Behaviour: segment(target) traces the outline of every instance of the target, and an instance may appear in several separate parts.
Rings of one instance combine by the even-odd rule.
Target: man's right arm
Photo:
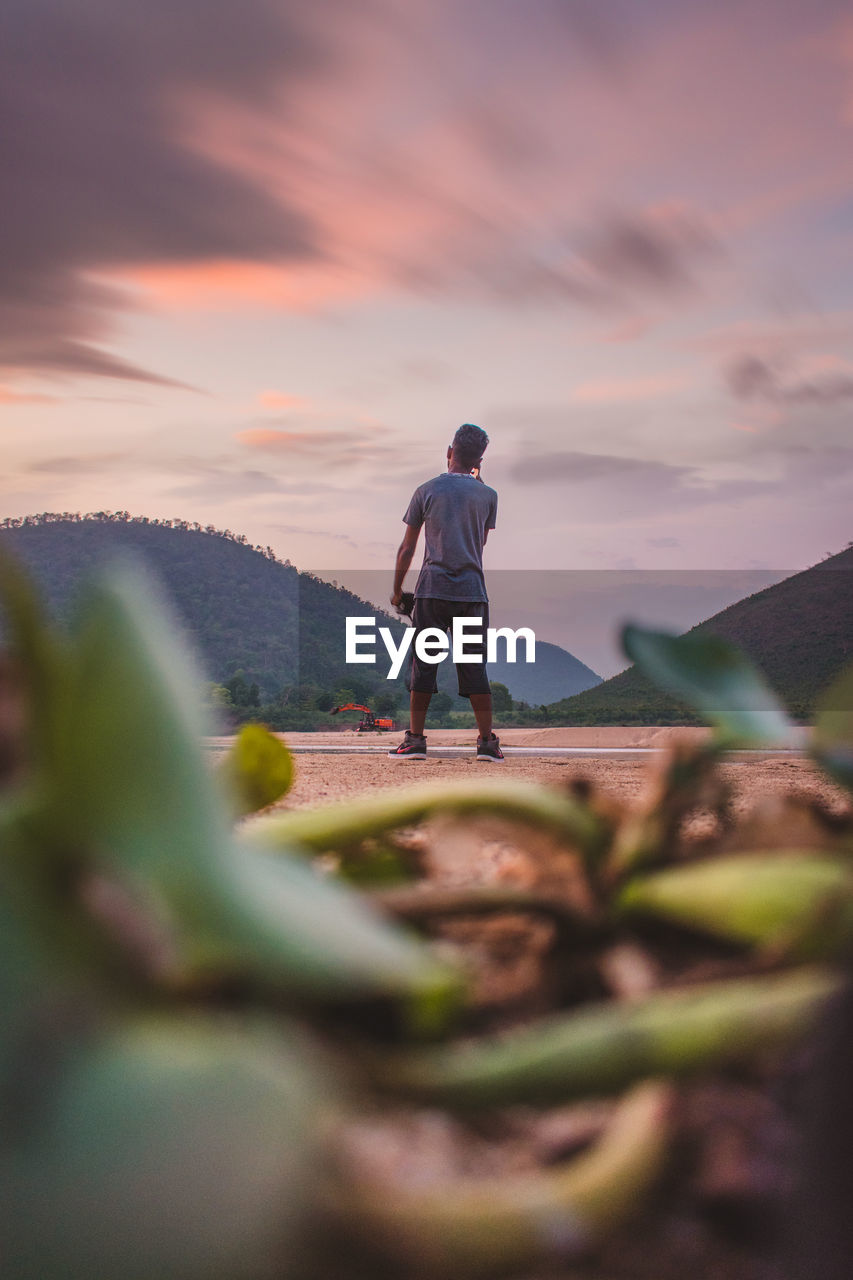
[[[396,607],[401,603],[403,584],[415,551],[420,532],[420,526],[407,525],[403,540],[399,546],[396,559],[393,589],[390,602]]]

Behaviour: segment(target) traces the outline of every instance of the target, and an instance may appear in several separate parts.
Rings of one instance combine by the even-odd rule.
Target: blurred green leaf
[[[798,958],[813,959],[839,955],[853,935],[853,876],[848,859],[830,857],[811,850],[779,852],[741,852],[634,878],[622,891],[617,902],[622,914],[654,916],[720,938],[752,945],[789,944]]]
[[[205,762],[200,741],[206,728],[194,694],[200,683],[166,623],[162,604],[141,574],[127,570],[107,576],[89,591],[81,613],[70,725],[75,730],[66,761],[67,790],[58,817],[73,848],[91,849],[139,898],[140,910],[159,910],[174,936],[178,970],[176,975],[249,976],[261,986],[327,999],[371,995],[418,997],[456,989],[456,981],[422,944],[372,914],[354,894],[284,857],[281,861],[234,846],[221,797]]]
[[[569,1264],[589,1256],[594,1243],[636,1212],[661,1174],[668,1156],[673,1127],[675,1090],[664,1081],[644,1081],[619,1100],[602,1135],[579,1155],[550,1169],[498,1174],[429,1180],[425,1185],[405,1186],[398,1181],[361,1178],[337,1208],[349,1231],[362,1240],[374,1255],[378,1250],[394,1259],[393,1275],[438,1280],[484,1280],[517,1275],[602,1275]]]
[[[658,686],[685,700],[715,727],[719,743],[725,747],[796,746],[794,729],[781,704],[757,670],[741,652],[717,636],[692,633],[680,636],[628,625],[622,631],[622,643],[626,655]]]
[[[20,1124],[20,1097],[38,1088],[42,1076],[23,1060],[28,1047],[37,1049],[43,1075],[48,1075],[51,1062],[104,1007],[107,989],[116,977],[116,967],[105,963],[104,947],[91,947],[91,925],[77,912],[65,908],[63,875],[49,877],[28,835],[25,805],[8,799],[0,807],[0,1135]]]
[[[653,992],[637,1000],[594,1003],[508,1031],[497,1037],[399,1053],[387,1052],[374,1060],[374,1071],[382,1084],[395,1092],[428,1104],[472,1109],[516,1105],[544,1105],[587,1095],[612,1094],[641,1079],[690,1073],[751,1060],[758,1054],[790,1045],[810,1029],[827,997],[839,989],[841,979],[833,969],[803,968],[770,975],[697,984]]]
[[[216,848],[227,840],[228,825],[222,800],[205,764],[200,741],[208,729],[199,705],[200,677],[183,651],[177,627],[148,579],[135,566],[110,572],[91,586],[81,601],[75,633],[75,659],[65,755],[64,788],[58,820],[63,824],[63,836],[95,850],[120,868],[153,877],[158,887],[193,892],[192,879],[205,868],[212,868]]]
[[[302,809],[262,816],[245,827],[244,839],[263,848],[302,848],[318,853],[345,851],[365,839],[379,838],[391,831],[413,825],[438,815],[462,819],[486,814],[548,831],[571,846],[579,847],[589,859],[600,857],[610,838],[610,824],[585,803],[568,794],[536,784],[507,778],[499,782],[492,780],[478,782],[446,780],[440,787],[424,783],[401,790],[383,790],[310,809]]]
[[[245,816],[274,803],[289,791],[293,781],[294,767],[292,754],[282,740],[261,724],[249,724],[242,727],[219,769],[219,775],[226,787],[235,816]]]
[[[853,791],[853,665],[846,667],[818,701],[814,735],[812,741],[812,754],[821,765],[836,781]]]
[[[387,922],[359,894],[319,872],[299,857],[270,853],[251,847],[238,847],[223,865],[223,915],[212,937],[213,951],[206,956],[200,951],[198,961],[215,967],[226,953],[232,969],[249,967],[261,984],[277,986],[319,999],[377,996],[427,1003],[437,1013],[455,1008],[460,984],[456,971],[435,959],[428,947],[408,932]]]
[[[318,1188],[322,1111],[333,1097],[333,1087],[306,1038],[282,1023],[283,1036],[221,1019],[215,1021],[184,1014],[133,1025],[79,1049],[53,1078],[46,1078],[23,1133],[0,1154],[3,1186],[0,1220],[5,1272],[19,1280],[93,1280],[97,1276],[132,1280],[209,1280],[213,1275],[248,1280],[269,1275],[292,1276],[298,1269],[301,1234]]]

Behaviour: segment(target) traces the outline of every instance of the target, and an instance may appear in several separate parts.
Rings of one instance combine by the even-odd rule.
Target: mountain
[[[536,639],[535,662],[530,665],[521,660],[511,664],[502,659],[489,665],[489,677],[506,685],[515,701],[523,701],[532,706],[547,704],[602,684],[602,678],[562,647]],[[522,643],[518,647],[519,658],[523,657],[524,647]]]
[[[401,623],[379,614],[352,593],[339,589],[276,559],[270,548],[251,547],[243,536],[177,521],[153,521],[119,512],[86,517],[45,515],[0,523],[0,546],[28,566],[41,590],[51,613],[62,623],[68,620],[80,580],[91,574],[97,566],[125,555],[141,559],[159,580],[212,680],[224,683],[238,675],[248,686],[256,682],[260,694],[271,698],[284,687],[316,685],[331,692],[340,684],[350,689],[353,684],[344,663],[344,619],[348,614],[375,615],[380,623],[398,631]],[[366,699],[369,688],[387,686],[378,667],[360,667],[355,700]]]
[[[810,568],[739,601],[692,629],[691,633],[712,633],[733,643],[749,655],[794,716],[805,720],[812,714],[817,697],[847,663],[853,662],[853,543],[848,548]],[[579,724],[695,722],[695,716],[687,707],[660,691],[633,667],[589,690],[551,705],[548,709],[553,723]]]
[[[385,680],[388,662],[383,644],[376,643],[377,665],[346,666],[343,658],[346,616],[375,617],[377,625],[389,627],[398,642],[404,626],[400,620],[379,612],[356,595],[278,560],[270,548],[251,547],[243,536],[177,520],[154,521],[120,512],[85,516],[47,514],[0,522],[0,546],[29,567],[52,613],[60,622],[68,622],[80,581],[105,562],[129,554],[143,560],[160,581],[212,681],[229,687],[239,703],[256,683],[258,700],[293,710],[299,689],[304,713],[327,709],[337,701],[378,702],[392,698],[399,706],[407,699],[403,679]],[[506,684],[514,698],[538,705],[596,683],[600,679],[564,649],[538,642],[536,664],[498,662],[489,670],[493,678]],[[440,687],[456,696],[455,672],[449,662],[440,667]]]

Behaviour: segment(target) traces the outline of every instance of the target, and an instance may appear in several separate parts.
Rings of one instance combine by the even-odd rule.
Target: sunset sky
[[[315,0],[6,0],[0,55],[0,279],[0,410],[3,422],[2,516],[44,511],[117,509],[231,527],[303,567],[378,568],[391,562],[412,487],[444,468],[444,449],[459,422],[476,421],[492,436],[483,476],[500,491],[499,525],[487,548],[487,567],[506,569],[799,569],[853,539],[853,16],[842,0]]]

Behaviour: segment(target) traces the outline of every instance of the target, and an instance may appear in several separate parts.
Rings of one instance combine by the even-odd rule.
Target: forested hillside
[[[31,517],[20,523],[5,521],[0,528],[0,547],[9,550],[30,568],[52,612],[64,622],[69,616],[79,582],[98,565],[124,555],[141,559],[158,578],[199,654],[210,680],[228,688],[228,698],[238,706],[293,702],[307,710],[332,706],[338,692],[355,694],[359,700],[391,693],[382,668],[362,667],[355,689],[343,663],[344,619],[348,613],[373,614],[374,610],[356,597],[278,560],[270,548],[252,547],[243,536],[181,521],[155,521],[118,511],[80,518],[74,515]],[[399,631],[400,622],[383,616],[381,622]]]
[[[816,699],[846,663],[853,661],[853,545],[813,567],[739,601],[693,628],[692,632],[713,633],[737,645],[755,661],[795,717],[809,719]],[[695,718],[686,707],[659,691],[632,667],[594,688],[548,707],[552,723],[581,724],[633,723],[695,723]]]
[[[313,727],[328,723],[328,709],[341,702],[366,702],[380,714],[401,714],[408,699],[403,679],[385,680],[388,662],[383,645],[377,644],[377,664],[346,668],[344,661],[345,620],[348,615],[373,616],[399,639],[403,626],[398,618],[379,613],[352,593],[308,574],[277,558],[270,547],[252,547],[244,536],[179,520],[153,520],[120,512],[46,514],[0,522],[0,545],[26,564],[39,584],[50,610],[61,622],[68,619],[80,581],[102,563],[124,555],[141,559],[161,582],[216,689],[213,695],[231,719],[257,714],[279,728]],[[558,691],[571,692],[594,684],[600,678],[559,646],[539,644],[535,667],[499,662],[491,670],[494,679],[508,685],[512,695],[537,705],[552,700]],[[456,697],[455,672],[448,662],[439,667],[440,695],[433,704],[436,717],[470,706]]]

